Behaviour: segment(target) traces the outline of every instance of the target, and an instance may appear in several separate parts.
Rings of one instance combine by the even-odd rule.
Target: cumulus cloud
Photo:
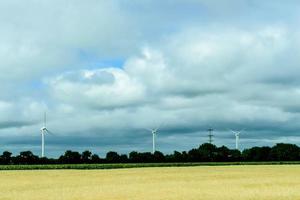
[[[101,83],[97,85],[97,94],[104,94],[96,98],[90,95],[96,84],[87,81],[82,88],[81,81],[71,82],[71,86],[82,95],[80,100],[85,101],[86,105],[97,104],[101,107],[110,107],[114,108],[118,106],[113,98],[118,97],[117,103],[123,102],[123,109],[131,110],[133,105],[141,110],[145,107],[152,109],[159,109],[172,113],[182,109],[181,114],[187,117],[186,122],[209,124],[215,121],[234,123],[238,121],[241,125],[251,123],[287,122],[293,116],[282,108],[285,101],[272,99],[267,91],[279,93],[291,88],[290,84],[280,89],[265,80],[272,76],[272,69],[276,70],[279,66],[273,62],[279,54],[288,55],[290,45],[286,44],[287,37],[284,29],[267,28],[251,31],[241,31],[233,30],[213,35],[211,32],[200,34],[193,38],[188,31],[172,37],[181,39],[174,44],[172,39],[167,41],[163,48],[156,50],[145,48],[140,55],[129,58],[125,63],[123,69],[118,69],[126,79],[131,81],[121,82],[124,80],[116,78],[114,82],[104,87]],[[70,99],[76,99],[77,93],[72,95],[73,88],[66,89],[69,84],[59,79],[57,85],[52,83],[53,91],[58,90],[57,94],[67,94],[61,98],[70,103]],[[121,85],[125,86],[126,90],[115,92],[119,81]],[[200,115],[197,121],[190,119],[188,116]],[[128,99],[134,100],[132,106],[126,105]],[[99,71],[111,71],[110,67]],[[60,92],[62,85],[65,90]],[[190,115],[184,111],[191,111]],[[93,74],[96,70],[88,72]],[[99,76],[94,78],[102,80]],[[279,95],[284,99],[284,95]],[[195,111],[200,112],[195,115]]]
[[[234,145],[234,140],[228,128],[246,130],[241,139],[245,148],[254,144],[269,145],[275,142],[292,140],[299,142],[299,106],[300,90],[298,77],[299,71],[300,45],[298,25],[299,8],[293,0],[283,4],[278,1],[230,1],[225,6],[216,1],[166,1],[162,2],[144,1],[133,1],[126,3],[119,1],[92,1],[88,2],[48,1],[39,2],[32,0],[29,7],[17,1],[1,1],[0,12],[0,68],[1,91],[0,98],[0,137],[4,145],[2,149],[9,148],[17,151],[21,149],[30,148],[37,152],[39,148],[39,131],[44,110],[48,112],[48,126],[58,137],[47,137],[50,150],[54,156],[69,148],[78,149],[91,148],[96,151],[115,150],[126,152],[133,150],[151,150],[151,135],[144,129],[155,127],[163,123],[158,140],[160,150],[167,152],[175,149],[184,150],[207,141],[205,130],[212,125],[216,130],[216,144]]]
[[[80,104],[97,109],[106,108],[114,108],[128,106],[136,104],[143,100],[144,94],[144,88],[121,69],[111,68],[103,68],[105,69],[93,70],[88,70],[70,73],[65,74],[58,77],[50,83],[52,90],[52,95],[57,98],[65,102],[69,103]]]

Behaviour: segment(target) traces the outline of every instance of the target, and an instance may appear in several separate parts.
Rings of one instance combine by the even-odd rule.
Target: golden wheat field
[[[119,169],[109,170],[56,170],[34,171],[0,171],[0,199],[3,200],[58,200],[62,199],[67,200],[141,200],[211,200],[215,199],[222,200],[228,200],[247,199],[256,200],[260,199],[264,200],[271,199],[277,200],[288,199],[293,200],[300,199],[300,165],[282,166],[241,166],[207,167],[153,168]]]

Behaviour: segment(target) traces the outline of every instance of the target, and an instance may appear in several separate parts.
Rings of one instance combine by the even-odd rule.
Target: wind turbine
[[[152,153],[154,154],[156,150],[156,137],[158,129],[153,129],[151,130],[152,136],[152,144],[153,142]]]
[[[46,111],[44,114],[44,124],[42,128],[40,129],[41,133],[42,140],[41,143],[41,152],[42,150],[41,154],[41,157],[45,157],[45,134],[53,134],[47,129],[46,124],[46,119],[47,121],[46,116]]]
[[[152,153],[154,154],[156,150],[156,138],[158,131],[161,126],[160,124],[157,128],[153,129],[146,129],[150,131],[151,131],[152,135]]]
[[[235,134],[236,142],[236,149],[239,150],[239,145],[240,133],[244,130],[236,131],[231,130],[231,132]]]

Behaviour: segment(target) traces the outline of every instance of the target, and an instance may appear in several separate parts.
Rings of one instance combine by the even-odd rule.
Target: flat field
[[[51,170],[9,171],[0,171],[0,200],[69,200],[157,200],[237,200],[241,199],[245,200],[279,200],[286,199],[295,200],[300,199],[300,165],[255,165],[251,166],[245,165],[240,166],[211,166],[189,167],[138,168],[126,169],[100,170]]]

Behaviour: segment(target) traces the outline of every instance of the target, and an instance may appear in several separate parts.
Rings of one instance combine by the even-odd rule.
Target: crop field
[[[221,166],[244,165],[300,165],[299,161],[270,161],[268,162],[197,162],[175,163],[130,163],[96,164],[54,164],[32,165],[0,165],[0,171],[3,170],[44,170],[67,169],[83,169],[87,170],[96,169],[109,169],[132,168],[136,168],[159,167],[177,167],[200,166]]]
[[[247,199],[256,200],[260,199],[265,200],[270,199],[275,200],[289,199],[291,200],[300,199],[300,165],[242,165],[240,166],[206,166],[184,167],[169,167],[139,168],[104,170],[22,170],[0,171],[0,200],[48,200],[52,199],[59,200],[97,200],[101,199],[110,200],[114,199],[119,200],[185,200],[210,200],[214,199],[231,200]]]

